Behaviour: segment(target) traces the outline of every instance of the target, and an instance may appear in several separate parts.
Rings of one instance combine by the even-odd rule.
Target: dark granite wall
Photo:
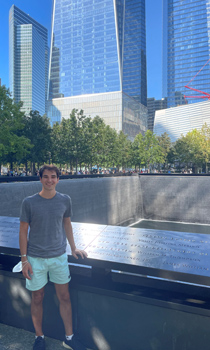
[[[205,176],[140,176],[79,179],[60,180],[57,186],[57,190],[70,195],[73,203],[73,221],[91,223],[113,225],[127,225],[143,218],[146,219],[210,224],[210,178]],[[22,200],[27,196],[35,193],[41,191],[41,184],[38,182],[26,182],[22,183],[0,183],[0,216],[7,216],[18,217]]]
[[[151,176],[140,176],[140,180],[143,200],[143,217],[146,219],[156,220],[173,221],[195,223],[210,224],[210,217],[209,213],[210,209],[210,178],[206,176],[157,176],[149,175]]]
[[[60,180],[57,186],[59,192],[68,194],[72,198],[73,208],[73,216],[72,221],[79,222],[113,225],[127,225],[137,220],[142,217],[142,208],[141,191],[139,191],[139,176],[133,176],[131,177],[120,177],[100,178]],[[0,216],[7,216],[18,217],[22,200],[27,196],[31,195],[40,191],[41,189],[41,182],[25,182],[21,183],[0,183]]]

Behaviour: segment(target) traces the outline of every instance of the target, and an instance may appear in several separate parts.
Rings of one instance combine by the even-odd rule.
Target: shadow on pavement
[[[32,350],[34,341],[34,333],[6,325],[2,324],[0,324],[0,350]],[[64,348],[61,341],[46,337],[45,336],[46,346],[46,350],[63,350]]]

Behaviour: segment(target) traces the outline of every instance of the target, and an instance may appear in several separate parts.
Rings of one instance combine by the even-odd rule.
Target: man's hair
[[[43,173],[45,170],[54,171],[56,172],[57,178],[59,178],[59,169],[57,168],[58,167],[52,164],[48,165],[49,164],[44,164],[39,170],[39,175],[41,179],[43,175]]]

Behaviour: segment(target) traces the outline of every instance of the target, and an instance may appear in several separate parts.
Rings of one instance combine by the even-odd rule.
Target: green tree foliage
[[[82,132],[83,138],[83,156],[81,160],[80,161],[80,167],[83,160],[85,166],[88,167],[92,160],[92,145],[93,141],[92,136],[93,128],[92,121],[91,117],[85,117],[83,120],[82,126],[83,128],[83,134]]]
[[[70,119],[63,119],[60,126],[56,125],[54,126],[53,135],[55,135],[55,139],[57,147],[57,156],[62,162],[69,163],[71,167],[76,166],[76,171],[79,164],[87,160],[87,156],[90,152],[90,147],[88,139],[90,133],[89,122],[90,118],[86,118],[82,110],[80,111],[73,109],[70,115]]]
[[[97,168],[105,162],[105,156],[104,152],[105,146],[105,133],[106,125],[103,120],[103,119],[98,116],[97,116],[92,119],[91,124],[92,122],[91,135],[91,145],[92,143],[91,150],[91,164],[93,165],[97,165]]]
[[[135,165],[143,165],[148,168],[149,168],[156,163],[156,164],[163,163],[165,158],[164,159],[164,155],[163,146],[161,146],[157,137],[149,130],[147,130],[144,136],[140,134],[138,134],[135,138],[133,144],[132,151],[133,160]]]
[[[144,139],[142,134],[140,133],[138,134],[137,134],[132,144],[132,162],[135,166],[135,168],[137,167],[141,168],[144,162]]]
[[[176,158],[179,162],[189,164],[187,163],[192,163],[195,167],[202,166],[202,164],[208,165],[206,164],[210,162],[210,128],[205,123],[200,130],[195,129],[189,132],[184,136],[177,140],[174,146],[175,154]]]
[[[170,164],[174,164],[176,160],[176,156],[175,152],[174,145],[171,145],[171,146],[167,155],[167,162],[170,166]]]
[[[105,127],[104,150],[104,160],[102,165],[106,167],[114,167],[117,161],[118,150],[117,147],[117,138],[118,136],[116,130],[111,128],[109,125],[106,125]]]
[[[207,169],[207,165],[210,161],[210,127],[205,123],[201,129],[201,142],[200,144],[202,155],[203,160]]]
[[[190,153],[189,145],[185,137],[186,136],[182,136],[181,138],[177,140],[174,146],[174,150],[176,161],[181,162],[179,163],[189,162],[191,158],[189,151]]]
[[[84,158],[85,146],[84,142],[83,123],[85,117],[82,110],[79,112],[78,110],[74,109],[71,114],[69,119],[66,121],[67,125],[68,134],[66,141],[68,144],[68,153],[70,162],[74,164],[76,166],[76,170],[77,172],[77,167],[79,162],[82,161],[83,156]]]
[[[53,159],[62,164],[66,163],[70,163],[70,167],[75,166],[77,171],[77,164],[89,166],[89,165],[108,166],[113,163],[116,156],[116,146],[117,132],[105,124],[102,118],[98,116],[94,118],[86,117],[81,109],[80,111],[73,109],[69,119],[63,119],[60,124],[56,123],[53,127],[52,131],[53,147]]]
[[[49,120],[45,115],[41,116],[38,111],[31,111],[29,116],[24,117],[24,134],[30,141],[32,146],[30,152],[22,161],[25,162],[30,161],[33,166],[33,174],[35,170],[35,163],[40,164],[48,161],[51,156],[51,149],[52,145],[51,136],[51,129],[50,125]]]
[[[62,164],[65,164],[65,156],[66,148],[64,144],[63,143],[63,133],[62,125],[57,122],[57,123],[54,124],[52,128],[52,134],[51,132],[52,138],[52,143],[51,152],[52,162],[58,164],[60,164],[60,168]]]
[[[163,160],[164,166],[165,168],[165,163],[170,163],[170,158],[168,157],[170,153],[172,145],[171,140],[169,136],[165,131],[161,136],[157,136],[157,138],[158,142],[161,147],[163,155]]]
[[[159,144],[158,140],[154,133],[153,133],[149,130],[147,130],[144,136],[144,162],[146,167],[148,167],[156,163],[163,163],[164,161],[164,154],[162,148]]]
[[[181,138],[177,140],[174,147],[177,160],[183,163],[188,163],[192,162],[196,165],[202,164],[203,160],[202,149],[201,147],[202,143],[202,137],[201,132],[195,129],[186,134],[186,136],[182,136]]]
[[[85,116],[83,110],[73,109],[69,119],[63,119],[61,123],[57,123],[51,128],[48,118],[40,116],[39,112],[35,111],[31,111],[30,115],[26,116],[21,111],[22,103],[14,103],[8,90],[4,85],[0,89],[0,164],[10,162],[12,167],[13,163],[24,163],[26,164],[30,161],[34,166],[46,162],[50,159],[55,163],[61,166],[70,164],[71,168],[80,166],[91,167],[97,165],[97,167],[115,167],[119,168],[134,167],[140,167],[144,166],[151,169],[155,165],[162,165],[179,162],[183,164],[192,164],[196,167],[210,164],[210,128],[206,123],[199,131],[195,129],[180,138],[172,145],[170,138],[166,133],[158,137],[148,129],[144,135],[138,134],[132,143],[122,131],[118,133],[104,122],[99,116],[93,118]]]
[[[117,136],[117,166],[119,170],[119,167],[128,167],[130,164],[131,166],[131,157],[132,153],[131,142],[128,138],[129,137],[122,132],[121,130]]]
[[[9,90],[4,85],[0,87],[0,162],[10,162],[12,169],[13,167],[13,162],[17,162],[29,153],[31,148],[30,143],[27,137],[23,135],[24,123],[24,113],[20,110],[22,106],[21,102],[15,104],[11,96]]]

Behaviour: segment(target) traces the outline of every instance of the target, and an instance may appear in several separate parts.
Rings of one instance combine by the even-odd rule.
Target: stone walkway
[[[32,350],[34,341],[34,333],[6,325],[0,323],[0,350]],[[45,336],[46,344],[46,350],[64,350],[64,348],[61,341],[46,337]]]

